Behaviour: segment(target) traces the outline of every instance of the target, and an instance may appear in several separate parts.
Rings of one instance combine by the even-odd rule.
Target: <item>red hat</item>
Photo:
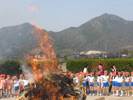
[[[123,73],[119,72],[118,71],[118,75],[121,75]]]
[[[7,77],[12,77],[9,75],[7,75]]]
[[[106,70],[105,69],[104,73],[108,74],[108,71]]]
[[[97,75],[101,75],[101,72],[97,72]]]
[[[71,73],[68,73],[68,75],[71,75]]]
[[[130,73],[133,74],[133,71]]]
[[[15,79],[17,79],[17,76],[12,77]]]
[[[111,73],[114,75],[117,73],[113,72]]]
[[[20,77],[23,77],[23,74],[20,74]]]
[[[1,77],[4,77],[4,74],[1,74]]]
[[[79,73],[83,75],[85,73],[81,72]]]
[[[27,77],[27,75],[24,75],[24,77]]]
[[[126,75],[129,75],[129,72],[125,72]]]
[[[88,73],[89,72],[85,72],[86,76]]]
[[[76,73],[77,78],[80,74],[81,73]]]
[[[1,75],[0,75],[1,78],[3,76]]]
[[[94,72],[91,72],[90,75],[94,75]]]

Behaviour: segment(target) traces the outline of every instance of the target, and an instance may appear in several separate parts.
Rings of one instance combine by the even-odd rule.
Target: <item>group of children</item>
[[[124,95],[123,90],[123,82],[125,86],[125,96],[130,96],[130,85],[132,90],[132,95],[131,95],[133,98],[133,72],[131,72],[131,77],[129,72],[121,72],[115,73],[117,72],[111,72],[110,76],[109,77],[108,72],[106,69],[104,72],[104,76],[103,74],[102,76],[100,72],[97,72],[97,80],[94,76],[94,72],[89,73],[87,72],[83,73],[85,72],[76,73],[74,79],[73,77],[73,81],[77,84],[79,83],[79,77],[82,76],[83,78],[83,83],[85,95],[86,94],[88,89],[89,91],[89,95],[93,95],[93,96],[95,95],[94,90],[94,84],[96,80],[97,82],[97,95],[100,96],[105,95],[105,91],[109,97],[109,83],[112,87],[113,96],[122,96]],[[119,91],[121,91],[121,94],[119,94]]]
[[[17,76],[12,77],[9,75],[1,74],[0,77],[0,98],[4,97],[2,98],[8,97],[12,97],[13,95],[12,91],[14,90],[14,97],[18,97],[20,92],[25,88],[28,87],[28,82],[29,84],[27,75],[22,76],[24,75],[22,74],[18,77],[20,77],[18,80]]]

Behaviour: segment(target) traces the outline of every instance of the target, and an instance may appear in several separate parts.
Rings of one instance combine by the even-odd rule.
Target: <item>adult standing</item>
[[[98,71],[100,75],[104,75],[104,69],[102,64],[99,64],[98,69],[97,67],[97,71]]]
[[[89,68],[88,64],[86,64],[83,70],[84,73],[88,72],[88,66]]]

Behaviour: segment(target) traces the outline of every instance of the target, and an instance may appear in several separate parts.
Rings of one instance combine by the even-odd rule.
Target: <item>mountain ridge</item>
[[[92,50],[97,50],[109,52],[117,51],[121,50],[122,47],[128,47],[133,45],[133,39],[132,41],[133,33],[133,21],[129,21],[122,18],[116,15],[106,13],[100,16],[96,17],[77,27],[71,27],[58,32],[48,31],[48,33],[55,41],[56,52],[59,53],[65,53],[63,52],[70,53],[85,51]],[[16,56],[20,54],[20,58],[23,55],[28,53],[33,49],[37,48],[37,45],[36,40],[31,32],[34,28],[34,26],[28,23],[23,23],[23,24],[12,26],[4,27],[0,29],[0,55],[8,55],[8,57],[14,55]]]

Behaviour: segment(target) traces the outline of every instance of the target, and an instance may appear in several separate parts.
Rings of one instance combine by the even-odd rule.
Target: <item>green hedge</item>
[[[70,71],[76,73],[82,71],[83,71],[83,69],[86,63],[87,64],[89,65],[88,71],[90,72],[92,71],[96,72],[96,70],[99,64],[102,63],[104,68],[109,71],[110,71],[112,63],[113,64],[116,66],[117,70],[117,71],[121,71],[123,68],[124,67],[125,67],[125,71],[129,71],[129,72],[133,71],[133,68],[132,66],[132,68],[130,67],[129,67],[128,63],[129,63],[133,66],[133,61],[133,59],[90,59],[86,60],[68,60],[67,63],[67,67],[68,71]]]

